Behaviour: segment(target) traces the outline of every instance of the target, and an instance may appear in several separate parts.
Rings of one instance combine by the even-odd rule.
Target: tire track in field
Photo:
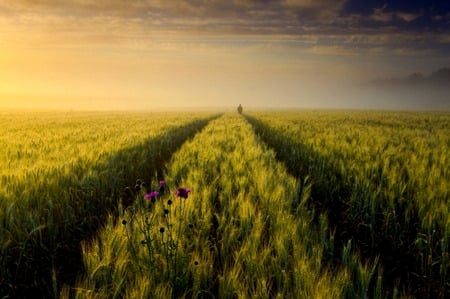
[[[298,179],[304,179],[307,175],[313,179],[314,187],[311,191],[311,197],[314,201],[308,202],[321,212],[320,213],[333,211],[329,215],[332,226],[342,218],[342,214],[344,209],[342,200],[350,197],[350,186],[345,185],[341,174],[328,163],[323,163],[318,167],[314,165],[314,161],[325,161],[322,157],[309,146],[293,141],[286,137],[279,134],[279,132],[265,124],[256,118],[248,115],[244,116],[251,125],[256,134],[267,146],[275,151],[277,160],[283,163],[290,174]],[[326,173],[326,177],[322,176]]]
[[[120,201],[124,199],[123,188],[133,183],[135,179],[139,177],[149,182],[153,176],[161,176],[167,163],[171,160],[173,154],[188,140],[192,138],[199,132],[212,120],[222,116],[218,114],[208,118],[194,121],[180,127],[175,127],[159,136],[146,140],[139,145],[131,148],[124,149],[111,156],[106,162],[96,165],[90,170],[79,168],[72,169],[82,178],[75,187],[70,177],[59,177],[55,184],[67,186],[67,195],[69,199],[66,203],[70,207],[61,207],[61,203],[57,202],[53,207],[54,210],[45,212],[52,215],[52,226],[43,227],[38,233],[32,234],[26,242],[12,242],[2,250],[4,265],[8,270],[1,273],[9,273],[4,277],[0,277],[0,297],[29,298],[54,298],[58,288],[64,284],[74,282],[83,267],[80,244],[81,241],[91,239],[102,224],[108,213],[114,213]],[[78,221],[69,223],[64,218],[63,209],[70,210],[72,214],[70,218]],[[58,232],[56,237],[51,236],[54,232]],[[44,186],[49,189],[53,186]],[[37,189],[35,194],[40,194]]]
[[[174,153],[188,140],[192,139],[197,134],[213,120],[221,116],[221,113],[206,119],[198,120],[172,129],[160,136],[147,140],[138,146],[120,151],[109,160],[109,165],[105,168],[110,169],[109,173],[115,173],[117,176],[106,176],[107,181],[102,184],[105,188],[100,190],[99,198],[108,200],[107,202],[83,200],[82,201],[94,206],[90,206],[86,209],[95,213],[90,217],[94,220],[84,224],[86,228],[81,230],[89,232],[87,234],[81,233],[81,238],[77,241],[77,245],[82,240],[90,239],[95,235],[97,230],[104,220],[108,213],[116,213],[117,206],[120,200],[124,205],[129,204],[130,195],[123,191],[124,187],[128,186],[132,186],[134,191],[134,182],[136,178],[141,178],[145,183],[153,180],[156,176],[161,178],[168,162],[170,161]],[[77,246],[77,261],[68,266],[68,271],[61,271],[69,274],[68,281],[75,281],[77,272],[69,270],[71,266],[82,265],[82,258],[79,246]],[[83,227],[83,222],[75,226],[75,231]],[[131,156],[132,156],[133,166],[128,165]],[[61,263],[65,261],[65,254],[61,253],[62,258]],[[131,197],[133,201],[135,197],[133,193]],[[83,269],[78,267],[78,272]],[[97,168],[101,169],[104,167],[100,166]]]
[[[283,165],[276,160],[272,152],[260,143],[249,124],[240,116],[223,115],[177,153],[168,175],[177,183],[182,183],[192,189],[192,197],[188,201],[193,227],[202,227],[200,235],[202,240],[194,252],[205,260],[199,262],[208,280],[201,283],[201,287],[193,291],[213,294],[211,298],[240,296],[260,298],[277,296],[283,297],[309,293],[308,282],[315,286],[317,282],[313,278],[304,285],[295,285],[300,266],[295,263],[302,263],[312,277],[318,277],[321,270],[310,264],[313,259],[308,255],[315,251],[307,246],[316,246],[315,240],[301,229],[308,227],[310,216],[299,209],[297,217],[292,216],[292,202],[296,198],[297,186],[294,178],[286,173]],[[176,296],[183,296],[187,290],[174,290]],[[263,290],[259,289],[262,282],[266,283]]]
[[[411,283],[415,286],[420,282],[410,275],[416,263],[414,255],[410,253],[410,248],[397,247],[391,240],[380,238],[375,245],[371,245],[371,235],[367,227],[349,222],[346,215],[346,211],[349,207],[348,202],[353,188],[350,184],[345,182],[343,175],[326,159],[317,152],[311,146],[294,141],[252,116],[244,115],[262,141],[275,151],[277,159],[285,164],[290,174],[302,180],[308,175],[312,182],[311,195],[308,205],[316,211],[316,222],[321,213],[327,215],[330,224],[330,228],[336,232],[335,239],[336,244],[332,262],[339,265],[343,250],[349,240],[352,240],[358,251],[364,259],[372,260],[379,255],[384,270],[383,274],[384,286],[391,293],[399,279],[403,283]],[[413,220],[405,230],[409,233],[410,238],[414,238],[417,232],[415,225],[419,220]]]

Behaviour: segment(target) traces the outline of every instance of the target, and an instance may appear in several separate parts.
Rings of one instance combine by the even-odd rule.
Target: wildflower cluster
[[[141,180],[137,180],[135,185],[136,197],[134,204],[130,206],[126,209],[125,215],[127,219],[122,219],[128,241],[129,253],[133,256],[133,260],[137,261],[137,266],[143,274],[146,271],[157,271],[162,274],[161,279],[171,282],[175,286],[179,280],[181,282],[186,274],[189,253],[185,250],[186,248],[185,239],[183,239],[183,235],[189,228],[192,229],[193,224],[187,224],[186,219],[186,201],[191,190],[184,187],[179,187],[175,192],[171,193],[169,187],[165,181],[160,181],[152,188],[153,184],[147,185]]]

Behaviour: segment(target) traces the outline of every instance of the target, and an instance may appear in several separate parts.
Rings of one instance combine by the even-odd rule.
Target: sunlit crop
[[[148,179],[162,172],[164,164],[181,144],[203,126],[212,113],[147,113],[29,112],[2,112],[0,123],[2,133],[0,137],[0,213],[1,275],[0,284],[1,294],[27,297],[35,291],[46,296],[58,293],[58,284],[76,275],[76,269],[70,269],[75,265],[80,265],[79,242],[93,233],[101,223],[107,212],[116,209],[124,187],[131,184],[138,175]]]
[[[446,113],[430,113],[334,111],[250,112],[246,110],[217,115],[210,113],[117,113],[77,112],[3,113],[0,122],[5,133],[0,136],[0,224],[1,266],[0,295],[22,298],[31,296],[61,298],[396,298],[404,297],[443,298],[450,296],[450,207],[449,203],[450,181],[450,115]]]
[[[337,237],[343,244],[349,239],[367,259],[379,256],[384,268],[384,278],[393,287],[405,288],[412,294],[421,297],[434,295],[443,297],[449,294],[450,268],[449,254],[450,230],[450,151],[450,115],[445,113],[355,112],[304,112],[293,113],[255,113],[249,118],[258,134],[277,151],[278,157],[288,165],[292,174],[298,176],[308,175],[312,183],[312,197],[309,205],[329,214],[332,224],[336,229]]]

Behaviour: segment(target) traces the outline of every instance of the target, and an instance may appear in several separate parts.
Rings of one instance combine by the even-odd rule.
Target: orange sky
[[[220,1],[185,0],[175,1],[158,1],[142,0],[132,2],[117,0],[106,1],[80,0],[4,0],[0,5],[0,107],[99,109],[144,109],[189,106],[235,106],[240,103],[247,106],[278,107],[344,107],[358,105],[358,101],[350,99],[346,91],[368,80],[388,76],[403,76],[416,71],[430,72],[449,63],[449,58],[439,52],[441,47],[447,47],[450,41],[449,34],[419,33],[437,43],[430,48],[410,47],[414,40],[409,32],[382,30],[374,34],[370,22],[385,22],[389,16],[403,16],[405,22],[413,22],[417,15],[398,12],[394,15],[377,11],[367,17],[366,28],[360,32],[350,27],[351,20],[342,16],[347,1],[317,1],[295,0],[258,2],[250,0]],[[345,22],[350,22],[338,31],[328,22]],[[304,12],[304,22],[297,21]],[[403,45],[395,45],[395,40],[401,40]]]

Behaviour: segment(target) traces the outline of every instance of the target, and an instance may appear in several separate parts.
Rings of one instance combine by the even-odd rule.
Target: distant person
[[[241,114],[242,114],[243,110],[242,106],[240,103],[237,109],[238,113]]]

